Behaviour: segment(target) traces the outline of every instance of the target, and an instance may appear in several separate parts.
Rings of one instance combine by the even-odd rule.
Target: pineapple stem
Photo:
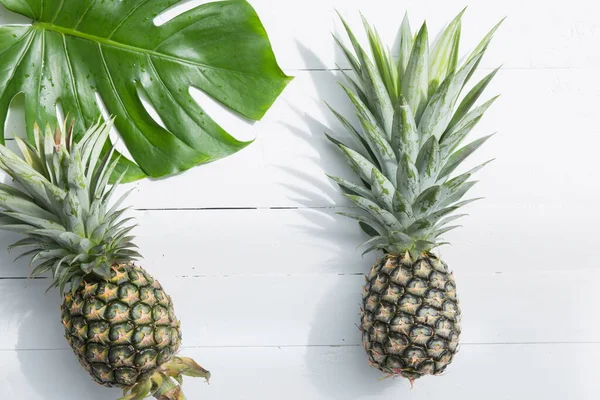
[[[161,366],[160,374],[164,374],[164,379],[161,379],[161,382],[157,390],[154,394],[154,397],[159,400],[185,400],[185,397],[181,388],[176,382],[182,383],[182,376],[201,377],[205,378],[207,382],[210,378],[210,372],[203,368],[190,358],[176,356],[169,362]]]
[[[124,396],[118,400],[142,400],[150,395],[159,400],[187,400],[180,385],[183,383],[183,376],[202,377],[208,382],[211,376],[209,371],[203,368],[190,358],[175,356],[168,362],[164,364],[151,376],[145,380],[125,389]]]
[[[159,400],[186,400],[185,396],[179,385],[174,382],[171,378],[169,378],[164,380],[162,385],[159,388],[154,395],[155,398]]]

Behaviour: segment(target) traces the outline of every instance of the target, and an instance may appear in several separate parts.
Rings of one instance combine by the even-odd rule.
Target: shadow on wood
[[[339,345],[331,346],[326,343],[319,343],[320,338],[326,337],[326,331],[334,320],[359,322],[360,286],[356,286],[356,292],[352,293],[342,289],[344,279],[341,275],[338,290],[334,287],[335,296],[325,296],[321,301],[311,326],[308,343],[318,343],[318,345],[308,345],[306,352],[306,366],[311,382],[322,394],[323,398],[344,400],[366,396],[376,396],[393,387],[403,384],[397,380],[378,380],[382,376],[377,370],[370,368],[362,349],[355,345]],[[310,207],[316,197],[322,196],[336,186],[331,185],[327,187],[315,183],[313,178],[299,171],[287,171],[308,183],[302,187],[315,187],[315,191],[308,193],[303,189],[296,191],[299,203]],[[307,131],[291,126],[286,126],[292,133],[308,141],[326,140],[324,133],[330,129],[310,115],[302,115],[307,124]],[[334,230],[332,225],[337,222],[330,215],[331,209],[319,209],[310,214],[311,227],[302,227],[310,230],[316,235],[323,236]],[[333,162],[345,163],[343,159],[333,146],[314,146],[321,152],[311,162],[320,163],[322,168],[327,170],[327,164]],[[343,330],[349,335],[356,335],[356,337],[340,338],[335,342],[342,343],[346,341],[350,343],[360,342],[360,333],[357,326],[348,326]],[[316,58],[315,54],[308,49],[297,43],[300,52],[306,60],[314,62]],[[334,253],[355,252],[358,259],[361,254],[354,248],[344,248],[340,247],[333,250]],[[320,99],[326,99],[330,88],[322,88],[315,82]],[[334,116],[327,111],[327,124],[334,127],[337,123]],[[362,274],[362,272],[344,270],[344,266],[338,266],[337,271],[348,271],[339,275]],[[330,367],[324,371],[322,366],[324,351]],[[373,256],[365,257],[365,271],[373,261]],[[340,299],[339,293],[349,293],[345,298]],[[301,115],[303,111],[294,109],[297,114]],[[290,185],[288,189],[293,191],[297,189]],[[349,355],[353,362],[348,362]],[[318,202],[323,204],[323,198]],[[360,229],[357,224],[355,229]]]

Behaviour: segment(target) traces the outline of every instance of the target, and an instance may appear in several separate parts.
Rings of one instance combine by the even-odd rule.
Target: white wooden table
[[[257,137],[255,143],[234,156],[166,180],[138,182],[130,199],[140,223],[137,233],[146,268],[160,280],[172,296],[184,330],[183,354],[193,357],[214,374],[211,386],[189,378],[184,387],[189,399],[257,400],[382,399],[542,400],[597,399],[600,391],[600,315],[598,243],[600,188],[598,149],[600,142],[600,7],[597,2],[574,0],[567,2],[533,0],[473,1],[463,20],[463,52],[467,52],[503,15],[508,17],[489,49],[481,74],[503,63],[504,67],[488,90],[488,95],[503,94],[476,129],[478,135],[499,132],[474,158],[471,165],[496,156],[497,160],[482,172],[474,192],[487,198],[471,206],[464,227],[449,236],[454,245],[440,250],[455,272],[465,318],[461,351],[445,376],[420,379],[411,392],[407,380],[379,379],[381,375],[367,365],[356,326],[363,273],[367,271],[374,257],[361,258],[357,245],[365,239],[356,224],[333,213],[348,205],[323,173],[351,176],[340,156],[324,138],[323,131],[344,134],[324,105],[325,100],[348,115],[352,110],[336,84],[340,77],[336,65],[346,66],[329,33],[340,30],[333,10],[337,7],[360,32],[359,9],[391,44],[407,8],[414,28],[426,17],[431,33],[436,32],[466,4],[456,0],[252,0],[269,33],[278,59],[287,73],[297,76],[262,122],[251,125],[199,95],[199,101],[223,127],[239,138]],[[4,246],[17,239],[13,234],[0,234],[0,398],[32,400],[114,400],[121,392],[96,386],[81,369],[63,337],[57,292],[44,295],[49,280],[28,280],[26,262],[13,263]],[[22,112],[17,104],[8,125],[22,131]],[[2,9],[0,22],[13,18]]]

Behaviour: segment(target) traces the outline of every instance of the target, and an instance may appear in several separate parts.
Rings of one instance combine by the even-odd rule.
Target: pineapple
[[[390,376],[403,376],[411,382],[425,375],[438,375],[445,371],[458,350],[461,315],[454,277],[444,262],[432,250],[443,244],[440,236],[457,227],[450,223],[465,215],[454,213],[475,199],[463,200],[463,196],[475,184],[470,179],[485,163],[457,176],[453,171],[488,139],[490,135],[462,146],[465,138],[496,98],[490,100],[477,107],[473,106],[498,70],[492,71],[461,97],[461,93],[476,69],[498,25],[494,27],[462,64],[458,65],[458,51],[463,10],[445,29],[430,50],[425,22],[414,38],[406,15],[401,25],[400,56],[396,63],[373,27],[363,20],[371,51],[370,57],[360,44],[346,22],[341,18],[352,45],[353,51],[336,37],[336,41],[352,67],[354,77],[343,72],[348,84],[341,84],[355,109],[358,124],[354,124],[333,109],[334,114],[355,140],[353,145],[345,144],[328,135],[360,178],[358,183],[335,177],[329,177],[340,186],[344,195],[364,213],[339,213],[356,220],[371,238],[365,243],[366,251],[381,250],[386,254],[371,269],[363,289],[361,313],[362,340],[370,364]]]
[[[93,125],[75,144],[72,129],[65,126],[53,132],[49,127],[43,132],[35,125],[33,145],[15,138],[22,157],[0,145],[0,167],[14,179],[15,186],[0,184],[0,228],[19,232],[26,237],[9,247],[29,249],[19,257],[31,256],[32,276],[51,272],[52,287],[57,287],[65,297],[61,309],[66,338],[81,363],[95,381],[105,386],[124,388],[124,397],[120,400],[140,400],[150,395],[162,400],[181,400],[185,398],[179,384],[183,375],[209,378],[210,374],[190,359],[176,356],[181,340],[180,324],[174,313],[171,299],[156,280],[133,262],[139,257],[129,223],[132,218],[123,218],[124,209],[118,209],[125,195],[111,205],[111,199],[123,175],[111,186],[108,181],[115,169],[118,160],[111,151],[102,151],[112,126],[111,122]]]

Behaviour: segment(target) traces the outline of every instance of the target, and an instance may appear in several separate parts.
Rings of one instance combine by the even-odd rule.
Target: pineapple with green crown
[[[388,375],[408,378],[412,384],[421,376],[443,374],[458,350],[461,315],[454,277],[444,262],[432,250],[443,244],[442,235],[458,226],[452,223],[464,215],[455,212],[475,199],[462,199],[475,182],[470,179],[485,163],[461,174],[454,173],[458,166],[485,142],[489,136],[464,144],[465,138],[496,98],[475,107],[476,102],[497,71],[489,73],[462,96],[463,90],[475,71],[498,25],[494,27],[459,67],[458,56],[462,11],[445,29],[430,50],[426,23],[414,37],[406,16],[401,25],[399,60],[395,61],[374,28],[363,20],[371,51],[369,56],[344,20],[343,24],[349,37],[353,51],[337,38],[337,42],[352,67],[354,77],[344,72],[347,84],[341,84],[354,107],[358,124],[354,124],[336,111],[331,110],[354,139],[352,146],[327,136],[341,151],[359,179],[355,182],[332,176],[345,195],[362,213],[339,213],[356,220],[371,238],[364,244],[366,251],[382,250],[385,254],[371,269],[363,289],[361,313],[362,340],[370,364]]]
[[[75,143],[72,128],[41,131],[35,126],[33,145],[16,138],[21,157],[0,145],[0,167],[14,179],[15,186],[0,184],[0,228],[18,232],[26,237],[9,247],[27,249],[20,257],[31,257],[32,276],[50,273],[53,287],[58,287],[65,297],[61,309],[66,338],[82,365],[98,383],[105,386],[124,388],[124,396],[119,400],[140,400],[148,396],[163,400],[185,400],[180,384],[184,375],[209,378],[210,374],[191,359],[177,356],[181,340],[180,324],[175,315],[171,299],[156,280],[134,262],[140,257],[133,242],[131,218],[123,218],[126,209],[119,208],[126,195],[111,204],[114,193],[124,174],[111,186],[108,181],[115,171],[118,159],[111,151],[104,151],[113,121],[94,125]]]

